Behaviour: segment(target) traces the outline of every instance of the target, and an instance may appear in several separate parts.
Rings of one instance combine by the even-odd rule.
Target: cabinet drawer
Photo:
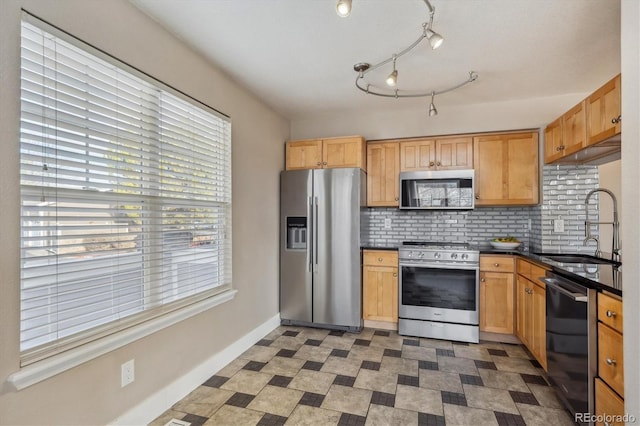
[[[516,263],[517,269],[517,273],[524,276],[528,278],[531,274],[531,268],[532,264],[529,262],[523,259],[519,258],[517,258]]]
[[[489,256],[482,255],[480,258],[480,271],[499,272],[514,272],[514,260],[512,256]]]
[[[623,310],[622,301],[614,298],[603,293],[598,293],[598,319],[602,322],[621,333],[623,332]]]
[[[624,379],[623,356],[623,344],[622,335],[614,330],[599,322],[598,327],[598,376],[602,378],[608,385],[620,395],[624,397]]]
[[[385,266],[398,267],[398,254],[396,251],[380,250],[365,250],[363,254],[363,265],[381,266]]]
[[[544,282],[540,280],[541,277],[545,277],[546,271],[544,268],[532,264],[529,279],[536,284],[544,288],[546,287]]]
[[[619,416],[623,419],[624,413],[624,400],[622,399],[606,385],[603,381],[596,377],[595,382],[595,387],[596,415],[601,418],[605,419],[605,416]],[[607,425],[624,425],[624,422],[607,421]],[[597,422],[596,425],[604,425],[605,423],[601,422]]]

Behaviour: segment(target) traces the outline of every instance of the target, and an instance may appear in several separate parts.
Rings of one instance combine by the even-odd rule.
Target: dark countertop
[[[386,250],[397,251],[400,245],[400,244],[395,245],[391,244],[379,244],[365,243],[361,245],[361,249],[366,250]]]
[[[495,249],[489,245],[481,245],[477,247],[481,254],[499,254],[519,256],[551,268],[553,272],[568,279],[590,288],[607,291],[622,297],[622,266],[617,267],[609,264],[586,264],[566,263],[558,262],[527,250],[512,249],[514,250]],[[364,244],[361,249],[382,250],[397,250],[400,245],[388,245]],[[569,254],[565,252],[561,254]]]
[[[622,267],[608,264],[586,264],[566,263],[558,262],[554,260],[526,250],[499,250],[488,246],[479,248],[481,254],[496,254],[517,255],[549,267],[557,274],[584,286],[598,290],[605,290],[622,297]],[[569,254],[565,252],[558,254]]]

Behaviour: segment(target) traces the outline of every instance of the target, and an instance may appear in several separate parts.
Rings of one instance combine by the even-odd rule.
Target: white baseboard
[[[110,423],[114,425],[131,425],[148,424],[201,384],[244,352],[270,332],[280,325],[280,314],[277,314],[201,364],[195,367],[188,373],[154,394]]]

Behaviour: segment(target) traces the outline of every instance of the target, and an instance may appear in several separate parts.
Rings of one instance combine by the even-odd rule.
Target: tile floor
[[[283,326],[276,329],[151,423],[155,426],[163,426],[172,419],[178,419],[194,425],[477,425],[573,425],[570,415],[562,407],[545,379],[541,367],[522,346],[490,342],[471,344],[400,336],[395,332],[367,329],[357,334],[309,328]]]

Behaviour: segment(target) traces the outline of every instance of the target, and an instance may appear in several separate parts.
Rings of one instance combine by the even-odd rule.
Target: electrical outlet
[[[389,218],[385,218],[384,221],[384,228],[386,229],[390,229],[391,227],[391,219]]]
[[[553,220],[553,231],[556,233],[560,233],[564,232],[564,220],[562,219],[557,219]]]
[[[134,360],[132,359],[121,365],[121,387],[124,387],[133,382],[135,379]]]

